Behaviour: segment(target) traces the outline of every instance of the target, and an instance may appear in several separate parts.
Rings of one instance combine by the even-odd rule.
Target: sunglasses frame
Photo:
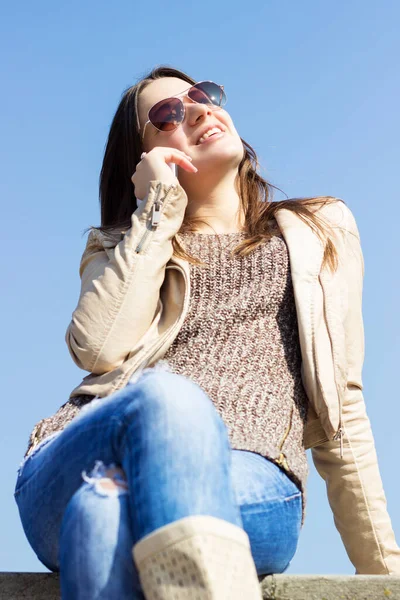
[[[224,90],[224,85],[217,84],[213,81],[209,80],[204,80],[191,85],[184,91],[182,93],[168,97],[155,103],[149,110],[147,115],[148,119],[144,125],[143,132],[141,138],[143,142],[146,127],[149,122],[159,131],[166,133],[166,132],[158,128],[151,122],[149,118],[149,114],[153,107],[160,102],[175,98],[181,99],[182,97],[186,97],[193,102],[198,103],[188,96],[188,92],[194,87],[202,83],[212,83],[216,85],[224,92],[226,100],[222,106],[212,104],[218,109],[225,105],[227,100],[226,94]],[[185,105],[181,100],[183,108],[183,118],[181,122],[173,129],[169,130],[167,133],[174,131],[184,122],[186,114],[185,109]]]

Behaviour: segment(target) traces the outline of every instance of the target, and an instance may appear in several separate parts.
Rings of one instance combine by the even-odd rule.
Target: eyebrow
[[[174,98],[181,95],[185,92],[189,90],[195,84],[191,84],[183,89],[182,91],[175,94],[166,96],[158,100],[152,104],[147,112],[147,115],[152,106],[153,106],[159,102],[163,101],[161,100],[166,100],[170,98]]]

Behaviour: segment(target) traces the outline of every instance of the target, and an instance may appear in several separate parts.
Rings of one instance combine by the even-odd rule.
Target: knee
[[[185,426],[193,432],[197,427],[210,429],[214,426],[225,429],[225,425],[211,400],[201,387],[187,377],[166,370],[156,369],[146,369],[144,374],[132,387],[135,397],[139,402],[137,407],[140,412],[140,417],[142,422],[148,419],[153,423],[158,419],[167,421],[170,428],[176,422],[180,430]]]
[[[82,479],[82,484],[75,492],[70,499],[64,512],[60,532],[61,537],[68,535],[74,535],[75,526],[80,529],[87,526],[83,524],[93,523],[99,514],[103,524],[106,514],[115,512],[112,507],[121,500],[118,497],[129,493],[128,483],[123,469],[117,466],[113,463],[107,466],[102,461],[98,460],[90,472],[82,471],[81,475]],[[105,502],[108,500],[107,508],[102,504],[102,512],[99,513],[98,508],[99,502]]]
[[[108,466],[104,465],[102,461],[96,461],[95,466],[89,475],[84,470],[82,473],[82,477],[85,482],[89,484],[95,493],[101,496],[116,496],[128,493],[128,483],[124,472],[122,468],[117,466],[113,463]]]

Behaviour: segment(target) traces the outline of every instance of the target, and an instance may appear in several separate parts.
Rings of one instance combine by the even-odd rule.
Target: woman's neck
[[[211,189],[196,189],[188,192],[188,204],[186,210],[186,214],[192,218],[201,219],[208,223],[199,222],[195,224],[196,231],[208,233],[231,233],[243,231],[245,226],[244,214],[240,214],[241,210],[241,204],[239,195],[231,181],[223,180]]]

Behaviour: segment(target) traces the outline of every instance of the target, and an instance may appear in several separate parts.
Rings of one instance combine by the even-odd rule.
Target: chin
[[[232,143],[219,144],[210,144],[210,148],[205,149],[205,151],[202,155],[197,158],[198,162],[204,164],[209,161],[215,162],[215,161],[219,162],[230,161],[236,157],[240,162],[242,159],[244,150],[241,144],[239,149],[236,144]],[[194,158],[195,163],[196,158]]]

